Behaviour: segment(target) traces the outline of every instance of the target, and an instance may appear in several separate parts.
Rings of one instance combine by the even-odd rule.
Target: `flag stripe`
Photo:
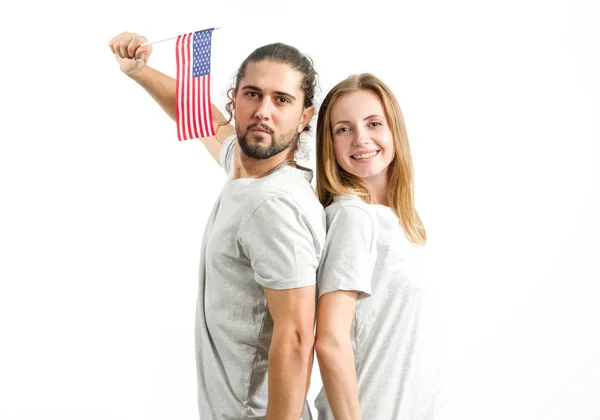
[[[188,67],[189,58],[186,54],[187,50],[186,46],[188,37],[187,33],[184,37],[182,45],[183,69],[183,86],[182,107],[183,111],[182,120],[182,125],[183,139],[186,140],[189,138],[187,122],[187,117],[189,110],[188,106],[189,104],[187,100],[189,88],[188,86],[189,82]]]
[[[192,106],[191,110],[193,129],[194,137],[199,137],[199,133],[201,133],[201,127],[199,127],[199,122],[197,116],[199,109],[200,105],[198,102],[199,99],[197,85],[198,87],[198,78],[193,78],[192,85]]]
[[[198,111],[197,116],[198,121],[201,132],[201,137],[206,137],[205,130],[205,125],[202,117],[204,105],[202,101],[203,101],[205,93],[203,85],[204,85],[205,76],[201,76],[197,78],[198,82],[196,89],[199,97],[199,107]]]
[[[195,117],[194,113],[195,109],[195,105],[199,104],[193,100],[196,99],[195,91],[194,87],[198,79],[193,77],[193,60],[191,52],[191,47],[193,40],[193,34],[190,37],[190,43],[188,46],[188,51],[190,55],[189,65],[190,67],[190,78],[191,76],[190,85],[190,118],[190,132],[191,138],[198,138],[198,133],[193,129],[196,125]]]
[[[201,92],[203,96],[202,97],[203,102],[202,105],[202,109],[199,115],[199,118],[202,123],[202,130],[205,137],[207,134],[207,127],[205,115],[205,111],[206,85],[206,76],[202,76],[201,79],[199,88],[199,92]]]
[[[188,135],[188,139],[193,137],[191,122],[191,94],[192,70],[192,58],[190,52],[190,48],[191,44],[192,34],[187,37],[186,47],[187,69],[187,76],[186,91],[187,95],[186,96],[187,104],[186,108],[187,112],[187,117],[186,124]]]
[[[207,86],[205,98],[207,104],[206,108],[208,111],[208,126],[209,128],[208,132],[208,136],[215,136],[215,130],[213,124],[212,108],[210,92],[210,74],[208,74],[204,77],[207,79],[206,86]]]
[[[197,120],[196,115],[199,106],[196,86],[198,82],[196,78],[192,78],[190,93],[191,93],[191,107],[190,109],[192,126],[191,127],[194,139],[195,138],[199,137],[199,129]]]
[[[182,86],[183,93],[182,100],[182,107],[183,111],[182,116],[182,127],[183,139],[186,140],[189,138],[187,122],[187,116],[189,111],[187,98],[189,89],[188,85],[189,83],[188,64],[189,58],[186,54],[186,46],[188,35],[185,35],[182,44],[182,58],[183,62],[182,79],[183,79]]]
[[[206,105],[204,101],[203,106],[203,108],[201,117],[203,124],[203,130],[205,135],[207,135],[208,129],[208,127],[206,119]],[[202,81],[202,85],[201,88],[203,92],[206,90],[206,77],[204,76]],[[206,94],[204,94],[203,98],[205,101],[206,95]]]
[[[200,120],[202,121],[202,125],[203,131],[204,136],[207,136],[207,124],[205,116],[205,111],[206,105],[204,101],[205,101],[206,97],[206,76],[202,76],[201,84],[200,84],[199,88],[202,93],[202,97],[203,101],[202,106],[202,111],[199,116]]]
[[[204,77],[204,89],[206,92],[204,95],[204,106],[202,118],[204,119],[204,126],[206,131],[205,132],[207,136],[211,136],[210,130],[211,122],[208,113],[210,109],[210,100],[209,89],[210,91],[209,74]]]
[[[180,48],[182,35],[177,37],[176,50],[176,56],[177,72],[176,95],[176,114],[177,128],[178,140],[180,141],[182,140],[180,120],[181,116],[181,108],[180,103],[182,78],[181,75],[181,67]]]
[[[188,137],[187,132],[186,120],[187,114],[187,100],[186,102],[188,88],[187,87],[188,82],[187,75],[187,62],[188,60],[185,53],[185,44],[187,39],[187,35],[183,36],[181,48],[182,64],[182,91],[181,104],[182,112],[181,121],[182,139],[186,141]]]

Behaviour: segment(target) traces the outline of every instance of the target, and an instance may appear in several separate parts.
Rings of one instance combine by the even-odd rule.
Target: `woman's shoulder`
[[[334,197],[332,201],[326,208],[332,210],[337,210],[341,208],[351,207],[360,208],[366,210],[369,208],[369,204],[365,203],[362,199],[355,195],[339,195]]]
[[[332,222],[334,220],[344,223],[357,222],[364,222],[372,219],[372,212],[370,206],[357,196],[349,195],[341,195],[335,197],[331,203],[325,208],[328,222]]]

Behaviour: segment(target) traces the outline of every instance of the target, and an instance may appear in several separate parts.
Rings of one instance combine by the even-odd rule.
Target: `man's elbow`
[[[276,339],[274,341],[271,346],[271,351],[286,354],[308,360],[313,352],[314,351],[315,339],[313,331],[296,328],[290,328],[285,331]]]

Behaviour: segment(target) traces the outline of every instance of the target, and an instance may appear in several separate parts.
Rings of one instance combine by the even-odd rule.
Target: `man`
[[[213,105],[212,112],[216,136],[202,139],[208,151],[225,170],[229,178],[214,206],[203,236],[198,303],[196,314],[196,347],[198,378],[198,400],[201,419],[310,419],[306,398],[313,358],[315,307],[315,281],[325,237],[324,212],[310,184],[312,172],[295,164],[292,158],[300,140],[300,133],[307,131],[314,112],[313,104],[316,75],[311,61],[294,48],[283,44],[272,44],[257,49],[240,65],[227,109],[235,114],[235,129]],[[123,72],[142,86],[159,104],[168,115],[175,119],[175,80],[146,65],[152,50],[145,37],[125,32],[112,39],[109,44]]]

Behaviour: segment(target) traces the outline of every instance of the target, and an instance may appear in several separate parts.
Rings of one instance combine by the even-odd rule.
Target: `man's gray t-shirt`
[[[267,357],[273,329],[273,320],[269,312],[263,288],[280,290],[314,285],[325,238],[325,214],[310,183],[312,172],[290,167],[284,167],[265,177],[232,179],[233,165],[233,152],[238,139],[234,135],[225,140],[221,148],[221,163],[229,178],[214,206],[204,233],[202,246],[198,302],[196,313],[196,349],[198,377],[198,401],[201,420],[244,419],[263,419],[266,413],[267,401]],[[304,420],[312,418],[305,403]]]
[[[439,405],[439,351],[435,312],[421,274],[421,250],[408,240],[395,214],[388,206],[367,204],[356,196],[339,196],[326,208],[327,222],[327,237],[321,265],[318,272],[319,296],[340,290],[350,290],[359,292],[351,333],[361,411],[364,419],[391,420],[432,420]],[[322,389],[315,402],[319,420],[334,419]]]

